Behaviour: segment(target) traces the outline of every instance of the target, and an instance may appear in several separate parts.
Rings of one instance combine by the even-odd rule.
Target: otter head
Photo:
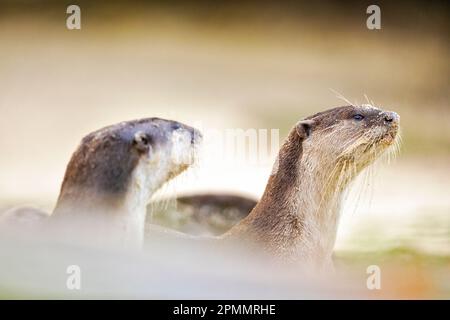
[[[99,201],[113,206],[121,204],[131,196],[142,204],[148,202],[153,192],[157,190],[162,184],[176,176],[190,166],[194,160],[195,150],[201,139],[201,134],[195,129],[178,122],[156,118],[148,118],[138,120],[122,122],[91,133],[84,138],[73,155],[67,167],[57,206],[64,202],[78,206],[83,202],[95,206]]]
[[[336,178],[344,176],[348,178],[352,178],[381,155],[390,146],[396,141],[397,134],[399,127],[399,116],[395,112],[385,111],[370,105],[362,105],[360,106],[347,106],[339,107],[315,114],[298,123],[296,127],[298,135],[303,136],[303,160],[306,166],[315,172],[319,171],[324,172],[327,176]]]

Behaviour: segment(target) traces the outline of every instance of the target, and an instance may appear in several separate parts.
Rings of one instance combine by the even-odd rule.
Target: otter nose
[[[201,142],[201,141],[203,137],[202,135],[198,130],[194,129],[191,132],[191,144],[193,144]]]
[[[384,121],[387,123],[397,122],[399,118],[398,114],[394,112],[384,112]]]

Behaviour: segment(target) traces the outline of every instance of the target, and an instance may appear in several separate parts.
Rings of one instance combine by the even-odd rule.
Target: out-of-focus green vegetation
[[[368,222],[356,229],[352,233],[335,253],[336,267],[352,270],[362,278],[366,277],[365,270],[369,265],[377,265],[381,268],[384,290],[387,295],[416,298],[450,298],[450,217],[448,212],[437,212],[432,214],[409,217],[403,217],[411,220],[397,226],[405,228],[396,232],[386,233],[381,221],[374,221]],[[390,223],[385,221],[384,225]]]

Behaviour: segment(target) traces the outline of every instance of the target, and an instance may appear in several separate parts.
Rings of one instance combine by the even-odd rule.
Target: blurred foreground
[[[380,260],[372,255],[364,257],[338,257],[338,267],[335,272],[314,272],[300,268],[276,265],[241,248],[218,248],[201,242],[163,238],[155,243],[149,243],[143,253],[122,252],[85,247],[75,244],[52,242],[37,238],[19,239],[2,235],[0,243],[0,298],[26,298],[39,299],[56,298],[193,299],[296,299],[349,298],[448,298],[448,275],[442,267],[449,260],[423,262],[420,258],[414,261],[389,257],[389,264],[382,261],[389,256],[379,251],[377,257],[385,256]],[[381,290],[368,290],[366,283],[368,276],[366,272],[369,263],[379,262],[382,274]],[[70,273],[67,268],[74,265],[80,268],[81,290],[69,290]],[[428,277],[431,271],[434,277]]]

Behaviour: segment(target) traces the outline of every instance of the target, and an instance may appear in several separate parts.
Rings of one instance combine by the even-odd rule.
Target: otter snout
[[[399,122],[400,116],[395,112],[391,111],[387,111],[383,113],[383,118],[385,123],[389,124],[393,124],[393,123],[397,124]]]
[[[183,130],[187,131],[190,135],[191,139],[190,140],[191,144],[196,144],[200,143],[202,139],[202,135],[199,130],[195,129],[195,128],[176,122],[174,122],[172,126],[172,130],[175,131],[182,129]]]
[[[389,145],[393,143],[397,135],[397,134],[399,127],[399,123],[400,117],[396,112],[390,111],[386,111],[382,113],[382,119],[385,129],[386,132],[381,140],[383,142]]]
[[[201,142],[203,138],[202,134],[196,129],[192,128],[191,133],[191,144],[197,144]]]

